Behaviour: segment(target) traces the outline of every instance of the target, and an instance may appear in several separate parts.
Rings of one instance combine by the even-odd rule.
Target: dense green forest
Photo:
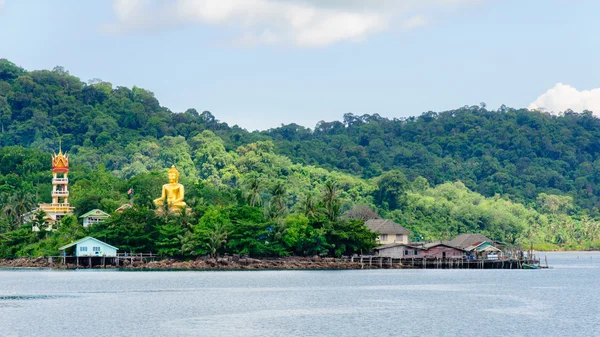
[[[243,253],[255,256],[320,255],[338,256],[371,249],[373,236],[361,223],[371,217],[391,218],[414,232],[413,240],[436,240],[467,232],[481,232],[493,238],[515,244],[535,243],[541,248],[600,249],[600,229],[598,205],[600,121],[589,112],[567,112],[559,116],[522,109],[487,110],[484,104],[440,113],[428,112],[418,117],[390,119],[374,115],[345,114],[342,122],[319,122],[313,130],[293,124],[260,132],[251,132],[219,122],[211,112],[192,109],[177,114],[162,106],[150,90],[114,86],[97,78],[86,83],[59,66],[52,70],[27,71],[6,60],[0,60],[0,257],[54,254],[58,245],[90,233],[126,249],[136,251],[157,251],[174,257],[224,253]],[[20,215],[32,209],[36,203],[50,201],[50,154],[58,149],[59,138],[71,157],[71,199],[78,216],[96,207],[111,212],[127,201],[136,207],[102,224],[84,230],[74,217],[66,218],[57,233],[31,233],[30,227],[21,225]],[[192,213],[184,216],[160,217],[149,211],[165,180],[166,167],[178,166]],[[131,187],[135,192],[131,200],[126,192]]]

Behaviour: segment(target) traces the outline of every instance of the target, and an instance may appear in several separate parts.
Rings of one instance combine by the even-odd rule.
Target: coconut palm
[[[35,196],[32,194],[21,190],[15,192],[7,197],[7,198],[2,209],[2,211],[6,217],[10,219],[13,227],[20,227],[23,223],[23,216],[34,208],[35,204]]]
[[[316,200],[313,193],[312,192],[308,192],[305,196],[305,197],[300,203],[300,209],[304,215],[310,218],[316,216],[317,205]]]
[[[263,205],[262,204],[262,199],[260,194],[260,190],[261,186],[259,179],[256,177],[251,177],[248,181],[247,185],[248,191],[248,201],[250,205],[254,207]]]
[[[327,215],[328,219],[331,221],[335,221],[340,213],[341,203],[338,194],[338,189],[336,183],[330,180],[326,182],[323,192],[322,199],[322,203]]]
[[[272,205],[277,208],[277,213],[280,214],[284,215],[284,214],[287,209],[287,207],[285,199],[287,195],[287,191],[284,184],[281,182],[279,182],[273,187],[271,192],[273,196],[271,202]]]
[[[214,228],[209,232],[208,237],[208,241],[206,244],[207,247],[211,256],[212,257],[216,257],[218,252],[227,242],[227,238],[229,234],[226,230],[225,226],[222,224],[215,224]]]

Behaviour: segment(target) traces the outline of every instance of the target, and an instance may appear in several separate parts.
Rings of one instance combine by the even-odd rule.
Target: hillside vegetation
[[[413,240],[440,240],[463,232],[479,232],[513,244],[534,242],[542,247],[579,249],[600,247],[597,187],[600,164],[597,160],[599,121],[590,112],[555,115],[504,108],[492,112],[480,106],[439,113],[430,112],[414,118],[392,120],[373,115],[358,116],[346,114],[343,122],[320,122],[314,130],[294,125],[254,133],[218,121],[210,112],[185,111],[177,114],[162,106],[148,89],[116,87],[99,79],[84,83],[59,66],[51,71],[27,71],[6,60],[0,60],[0,208],[0,256],[55,254],[57,245],[90,233],[133,251],[159,251],[165,255],[180,256],[239,252],[259,256],[306,255],[339,255],[369,250],[373,236],[361,226],[364,219],[380,216],[393,219],[414,232]],[[39,202],[50,201],[50,154],[58,149],[60,138],[71,159],[71,201],[78,215],[96,207],[110,212],[129,200],[137,207],[101,225],[85,230],[71,217],[58,232],[36,234],[21,226],[20,216]],[[149,210],[166,180],[165,169],[174,164],[179,168],[192,214],[180,217],[159,217]],[[126,193],[131,187],[135,191],[131,201]]]

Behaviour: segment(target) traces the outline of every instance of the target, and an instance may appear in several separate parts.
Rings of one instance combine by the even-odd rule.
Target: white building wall
[[[76,245],[75,255],[79,257],[98,256],[102,256],[113,257],[117,255],[117,250],[107,245],[100,242],[93,240],[89,239]]]

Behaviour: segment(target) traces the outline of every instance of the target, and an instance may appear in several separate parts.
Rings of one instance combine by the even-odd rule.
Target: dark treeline
[[[534,202],[540,193],[569,195],[573,197],[577,206],[588,211],[594,215],[598,215],[600,183],[600,120],[587,111],[580,113],[568,111],[559,116],[524,109],[516,110],[503,107],[496,111],[488,110],[483,105],[442,112],[427,112],[418,117],[402,119],[389,119],[374,115],[358,116],[346,113],[342,122],[321,122],[312,130],[295,125],[289,125],[263,132],[273,138],[280,152],[297,162],[316,165],[329,169],[336,169],[368,178],[378,176],[383,172],[394,169],[401,169],[410,180],[422,175],[432,184],[460,180],[468,187],[486,196],[507,195],[518,201],[528,203]]]

